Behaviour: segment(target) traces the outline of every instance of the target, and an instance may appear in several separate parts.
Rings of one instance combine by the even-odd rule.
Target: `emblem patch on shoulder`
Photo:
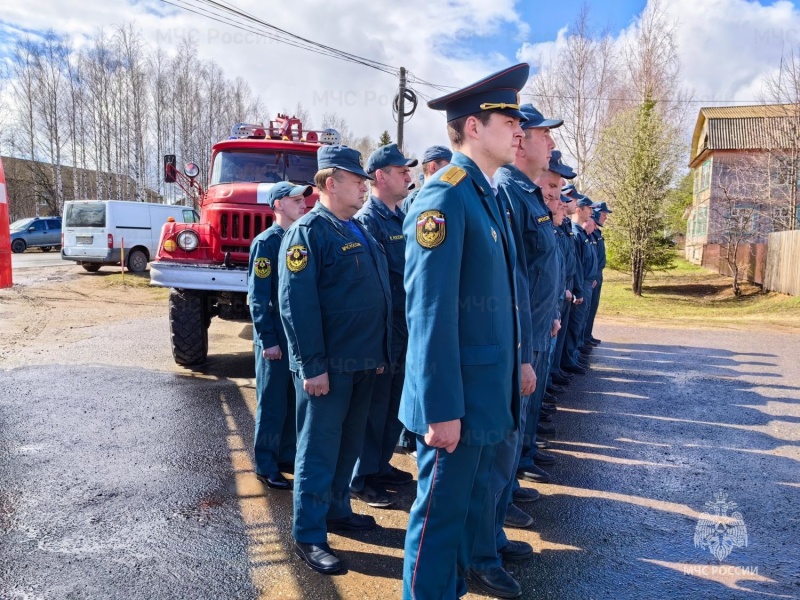
[[[262,278],[266,278],[270,276],[271,272],[271,261],[267,258],[260,257],[255,259],[254,264],[254,273],[257,277]]]
[[[445,216],[442,212],[435,210],[430,210],[420,214],[417,220],[416,229],[416,238],[419,245],[425,248],[432,249],[440,245],[444,242],[446,235],[446,227]]]
[[[551,221],[550,215],[543,215],[537,218],[537,222],[540,224]]]
[[[452,165],[444,172],[440,180],[443,181],[454,186],[458,184],[465,178],[467,174],[465,170],[455,165]]]
[[[288,250],[286,256],[286,263],[289,270],[295,273],[302,271],[307,266],[308,258],[308,252],[306,247],[302,245],[293,245]]]

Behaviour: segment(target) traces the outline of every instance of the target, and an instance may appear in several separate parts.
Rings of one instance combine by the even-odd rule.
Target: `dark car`
[[[61,217],[35,217],[23,219],[13,222],[10,226],[11,249],[15,253],[23,253],[27,248],[39,247],[44,252],[48,252],[53,248],[61,245]]]

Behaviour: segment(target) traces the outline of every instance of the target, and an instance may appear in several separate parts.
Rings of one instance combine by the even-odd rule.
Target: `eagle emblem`
[[[432,210],[421,213],[417,219],[416,234],[416,238],[419,245],[425,248],[431,249],[440,245],[444,242],[446,235],[446,226],[445,215],[439,211]]]
[[[261,257],[255,259],[254,264],[254,272],[257,277],[262,278],[266,278],[270,276],[271,272],[271,264],[269,258]]]
[[[286,261],[287,267],[291,272],[296,273],[302,271],[307,266],[308,258],[308,252],[306,247],[302,245],[293,245],[287,250],[286,257]]]
[[[701,514],[695,529],[694,540],[695,547],[709,550],[716,559],[721,562],[729,555],[734,548],[748,547],[748,536],[746,527],[741,512],[735,511],[728,516],[728,512],[734,510],[738,505],[734,502],[727,502],[727,494],[719,490],[715,495],[715,501],[705,502],[706,513]]]

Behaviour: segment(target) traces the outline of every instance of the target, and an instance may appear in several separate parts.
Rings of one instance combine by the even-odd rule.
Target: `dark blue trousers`
[[[584,345],[583,335],[591,304],[593,294],[591,288],[584,291],[584,301],[578,305],[573,305],[566,342],[566,355],[562,360],[562,366],[577,366],[577,360],[578,348]]]
[[[303,390],[303,380],[297,373],[293,373],[297,395],[297,432],[298,438],[294,486],[294,515],[293,534],[296,541],[317,544],[327,542],[327,520],[348,517],[352,514],[349,485],[354,466],[362,447],[370,400],[375,379],[375,371],[371,369],[352,373],[329,373],[330,392],[322,396],[311,396]]]
[[[471,566],[478,570],[486,570],[494,566],[501,566],[502,561],[499,551],[509,543],[503,528],[508,507],[512,502],[513,491],[519,486],[516,476],[522,450],[522,436],[520,432],[525,430],[531,395],[521,398],[521,417],[519,425],[507,438],[498,445],[490,476],[486,499],[472,554]]]
[[[584,340],[587,341],[593,337],[593,327],[596,315],[598,310],[603,280],[602,272],[600,272],[597,277],[597,284],[593,291],[592,301],[588,318],[584,333]]]
[[[295,392],[286,351],[280,360],[268,360],[263,358],[263,347],[257,340],[254,347],[255,361],[257,405],[255,419],[254,452],[256,473],[266,476],[280,471],[277,464],[294,462],[296,447],[295,402]]]
[[[563,362],[565,344],[570,320],[572,317],[572,301],[564,301],[562,308],[561,328],[557,336],[556,346],[550,370],[551,374],[556,374],[560,372]]]
[[[398,417],[405,375],[404,351],[403,358],[399,364],[394,364],[383,373],[376,376],[369,411],[363,447],[355,466],[350,487],[357,492],[363,490],[367,478],[372,475],[384,475],[391,471],[390,462],[403,427]]]
[[[530,404],[521,442],[522,448],[521,456],[518,463],[518,467],[529,467],[534,464],[534,458],[538,451],[535,441],[537,428],[547,381],[549,360],[548,351],[534,352],[535,358],[534,367],[537,379],[536,387],[530,398]]]
[[[419,473],[417,496],[411,509],[404,551],[403,600],[433,600],[454,599],[467,593],[465,578],[485,503],[488,499],[487,488],[498,445],[470,446],[460,443],[452,453],[425,445],[423,436],[417,435],[417,457]]]

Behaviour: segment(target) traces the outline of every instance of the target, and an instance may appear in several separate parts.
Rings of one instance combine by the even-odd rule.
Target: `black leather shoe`
[[[553,395],[558,395],[562,394],[566,392],[566,388],[562,387],[558,385],[551,385],[546,387],[546,393]]]
[[[295,465],[294,462],[278,462],[278,469],[281,473],[285,473],[294,474]]]
[[[547,423],[552,422],[552,418],[549,414],[541,412],[540,411],[539,419],[539,423]]]
[[[528,503],[536,501],[540,499],[540,493],[536,490],[532,488],[527,488],[521,487],[518,489],[513,491],[512,498],[512,502],[517,503]]]
[[[571,379],[564,377],[559,374],[555,375],[551,375],[551,379],[554,384],[561,386],[565,386],[570,384]]]
[[[373,475],[370,478],[372,482],[384,485],[395,486],[403,485],[413,481],[413,475],[409,472],[404,471],[393,466],[391,466],[391,471],[386,474]]]
[[[516,474],[517,478],[538,483],[549,483],[551,480],[549,473],[534,465],[529,467],[522,467],[518,469]]]
[[[575,375],[565,372],[562,367],[559,372],[559,375],[564,378],[568,379],[571,382]]]
[[[388,508],[395,504],[396,499],[392,498],[388,492],[383,487],[378,484],[368,482],[365,483],[363,490],[358,491],[351,489],[351,496],[360,500],[370,506],[376,508]]]
[[[362,515],[353,513],[350,517],[332,520],[327,520],[327,528],[329,532],[340,531],[368,531],[376,528],[376,523],[374,517],[367,515]]]
[[[587,371],[583,368],[579,366],[573,366],[572,365],[564,367],[564,370],[570,373],[582,375],[585,375]]]
[[[503,526],[508,527],[524,529],[532,525],[534,521],[532,517],[523,511],[512,503],[508,507]]]
[[[536,465],[544,466],[551,465],[555,464],[556,460],[555,456],[541,452],[537,452],[534,456],[534,461]]]
[[[291,482],[284,477],[279,471],[265,476],[257,473],[256,476],[259,481],[267,486],[267,487],[278,490],[290,490],[292,486]]]
[[[540,449],[547,449],[551,447],[550,443],[545,439],[541,437],[537,436],[535,442],[537,448]]]
[[[601,344],[602,342],[601,340],[592,336],[590,339],[591,342],[597,345]]]
[[[595,342],[591,339],[587,339],[586,341],[585,339],[585,345],[593,348],[599,345],[599,344]]]
[[[547,403],[551,403],[551,404],[558,401],[553,395],[545,391],[542,400]]]
[[[480,587],[489,592],[492,596],[500,598],[518,598],[522,596],[522,591],[518,582],[501,567],[494,566],[482,571],[470,569],[470,574],[472,578]]]
[[[508,540],[508,542],[499,552],[503,559],[515,561],[525,560],[533,556],[533,549],[531,545],[525,542]]]
[[[538,435],[549,436],[555,435],[556,431],[554,426],[539,423],[537,426],[536,432]]]
[[[335,555],[327,543],[317,544],[308,544],[295,541],[294,545],[295,553],[312,569],[323,574],[331,574],[340,571],[343,567],[342,561]]]
[[[550,414],[557,412],[557,406],[554,404],[542,404],[541,410],[542,410]]]
[[[592,347],[584,345],[578,348],[579,353],[584,355],[586,356],[590,355],[593,349]]]

